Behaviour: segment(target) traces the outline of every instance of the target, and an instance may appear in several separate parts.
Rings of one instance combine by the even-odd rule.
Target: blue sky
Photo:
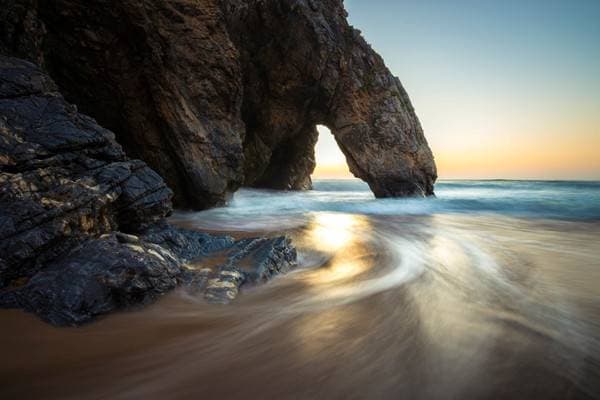
[[[381,54],[392,72],[399,77],[411,98],[436,158],[441,178],[535,178],[558,179],[571,178],[600,179],[600,46],[600,1],[537,1],[491,1],[485,0],[419,1],[345,0],[350,23],[360,30],[373,48]],[[319,164],[341,160],[333,141],[325,145],[320,142],[316,152]]]

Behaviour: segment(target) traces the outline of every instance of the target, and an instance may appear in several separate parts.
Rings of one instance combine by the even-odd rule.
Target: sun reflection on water
[[[361,239],[368,237],[367,232],[370,228],[369,220],[365,216],[337,213],[315,213],[307,227],[305,236],[307,247],[333,256],[325,267],[314,270],[306,276],[309,282],[315,285],[332,283],[350,279],[368,270],[370,264],[368,260],[366,245]]]
[[[357,233],[368,227],[368,219],[363,216],[357,215],[337,213],[314,213],[307,230],[309,243],[312,247],[324,252],[334,252],[353,245],[357,240]]]

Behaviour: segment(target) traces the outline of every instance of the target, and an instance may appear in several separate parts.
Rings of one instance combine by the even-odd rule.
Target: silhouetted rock
[[[317,139],[316,124],[326,124],[332,131],[354,174],[368,183],[376,196],[432,195],[436,172],[434,160],[407,94],[376,53],[347,22],[342,0],[160,0],[87,2],[80,0],[0,0],[0,18],[5,22],[0,37],[0,50],[42,62],[68,98],[113,131],[130,156],[142,159],[160,174],[174,191],[177,205],[201,209],[221,203],[242,184],[279,189],[305,189],[311,186],[310,175],[315,167],[314,148]]]

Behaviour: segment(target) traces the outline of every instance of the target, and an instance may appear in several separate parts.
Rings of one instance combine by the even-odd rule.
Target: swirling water
[[[367,186],[357,181],[317,181],[312,192],[284,192],[244,189],[238,192],[227,207],[198,212],[177,212],[172,222],[190,228],[239,234],[290,234],[299,250],[299,268],[265,285],[245,289],[234,303],[227,306],[210,305],[182,290],[141,311],[116,314],[81,329],[55,329],[16,311],[5,314],[2,352],[10,363],[0,362],[0,392],[13,397],[66,398],[308,398],[347,399],[378,398],[445,399],[480,398],[600,398],[600,182],[488,181],[439,181],[434,199],[374,199]]]
[[[270,229],[277,228],[276,224],[271,226],[265,219],[273,217],[278,219],[283,218],[287,223],[290,218],[301,217],[308,212],[334,212],[373,215],[389,215],[486,214],[504,215],[515,217],[570,219],[577,220],[600,220],[600,181],[517,181],[499,180],[477,181],[441,181],[436,184],[436,197],[424,199],[375,199],[365,182],[354,180],[321,180],[315,182],[313,191],[301,192],[287,192],[245,189],[238,192],[227,208],[219,208],[195,215],[202,226],[215,228],[228,227],[234,229],[240,228],[240,224],[249,223],[247,228],[260,227],[260,222],[264,220]]]

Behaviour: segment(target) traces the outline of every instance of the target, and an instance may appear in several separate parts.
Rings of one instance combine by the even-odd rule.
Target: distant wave
[[[441,181],[436,184],[436,197],[420,198],[375,199],[365,183],[357,180],[316,180],[313,191],[287,192],[241,188],[227,207],[209,210],[199,213],[179,213],[179,217],[196,219],[200,226],[210,229],[250,230],[271,228],[275,225],[286,228],[303,224],[307,212],[339,212],[370,215],[414,215],[459,214],[498,214],[519,217],[576,220],[600,220],[600,181],[555,181],[461,180]]]

